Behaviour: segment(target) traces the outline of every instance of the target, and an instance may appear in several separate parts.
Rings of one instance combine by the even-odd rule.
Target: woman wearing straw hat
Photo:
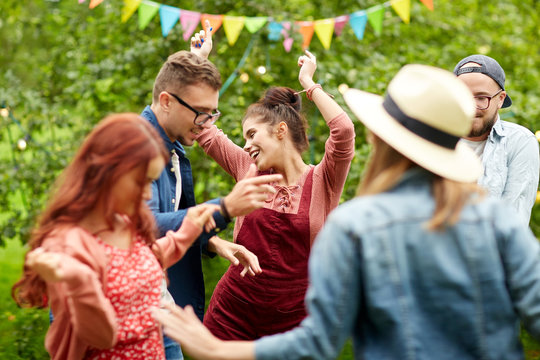
[[[254,342],[223,342],[215,338],[200,324],[190,308],[173,310],[174,316],[156,316],[165,326],[165,332],[180,342],[187,352],[201,359],[335,359],[345,340],[352,336],[357,359],[509,359],[524,358],[519,339],[519,320],[536,337],[540,339],[540,246],[528,228],[522,225],[518,217],[502,203],[484,198],[474,182],[481,173],[481,163],[468,147],[458,139],[470,131],[475,106],[472,96],[465,86],[450,73],[443,70],[421,65],[406,65],[389,84],[386,98],[352,89],[345,93],[345,99],[355,114],[371,131],[373,152],[357,198],[341,206],[332,213],[316,240],[310,260],[310,287],[306,297],[308,316],[299,327],[285,333],[260,339]]]

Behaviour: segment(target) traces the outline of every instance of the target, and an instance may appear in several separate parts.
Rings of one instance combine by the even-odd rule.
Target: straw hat
[[[475,104],[470,90],[450,72],[425,65],[406,65],[396,75],[388,85],[387,94],[384,98],[377,95],[355,89],[349,89],[344,94],[345,101],[359,120],[376,135],[395,149],[419,165],[436,174],[449,179],[464,182],[475,182],[482,173],[482,167],[479,159],[470,147],[460,140],[461,136],[466,136],[470,131],[475,113]]]

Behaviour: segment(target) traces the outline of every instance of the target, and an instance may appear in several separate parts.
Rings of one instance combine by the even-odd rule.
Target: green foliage
[[[109,113],[128,111],[139,112],[150,102],[153,81],[162,63],[171,52],[188,48],[178,24],[167,38],[162,38],[158,16],[143,30],[138,30],[137,13],[125,23],[120,23],[121,1],[106,1],[92,11],[74,1],[1,0],[0,6],[0,105],[7,105],[20,126],[10,117],[0,119],[0,209],[0,248],[7,239],[20,239],[25,243],[35,218],[44,206],[55,179],[70,160],[83,138],[98,121]],[[368,24],[363,40],[358,40],[347,25],[341,36],[333,39],[331,49],[325,51],[314,34],[310,49],[318,58],[317,80],[344,105],[336,89],[342,83],[382,95],[388,82],[403,64],[410,63],[428,64],[451,70],[460,58],[473,53],[482,53],[496,58],[506,71],[508,91],[515,103],[504,115],[506,119],[523,125],[534,131],[540,129],[540,101],[537,86],[540,81],[540,55],[537,48],[540,2],[533,0],[481,1],[477,0],[434,1],[435,11],[431,12],[418,1],[412,0],[410,25],[404,24],[389,7],[386,11],[382,34],[377,37]],[[219,100],[223,115],[218,125],[238,144],[243,144],[240,120],[247,106],[257,100],[268,86],[283,85],[298,89],[296,58],[301,54],[301,35],[292,32],[294,43],[291,53],[286,53],[281,43],[267,40],[265,28],[253,36],[244,30],[235,45],[230,47],[221,28],[214,36],[215,48],[210,58],[220,70],[224,81],[232,74],[251,38],[255,37],[254,48],[240,72],[250,75],[247,84],[236,79]],[[267,1],[249,0],[179,1],[163,0],[159,3],[202,12],[251,16],[270,15],[278,21],[289,21],[326,18],[349,13],[383,3],[382,0],[332,1],[315,0]],[[195,145],[188,149],[193,168],[196,198],[202,201],[227,193],[233,186],[232,179]],[[356,121],[356,152],[342,197],[343,201],[353,198],[369,152],[363,126]],[[306,161],[317,163],[322,156],[329,129],[311,103],[305,101],[305,111],[310,123],[311,148],[305,155]],[[214,259],[205,261],[205,275],[209,294],[227,266],[226,262]],[[21,323],[16,323],[17,337],[33,337],[34,333],[23,335],[34,323],[30,316]],[[531,228],[540,237],[540,208],[538,204],[533,210]],[[23,137],[29,145],[25,151],[18,150],[16,143]],[[261,64],[267,67],[267,73],[261,77],[256,70]],[[222,237],[232,239],[230,230]],[[0,323],[7,322],[5,311]]]

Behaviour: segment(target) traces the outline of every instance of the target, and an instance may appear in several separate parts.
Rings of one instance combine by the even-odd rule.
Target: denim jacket
[[[517,211],[524,224],[529,224],[532,208],[535,203],[539,180],[540,164],[539,146],[536,138],[532,132],[520,125],[498,119],[494,125],[488,138],[482,157],[484,172],[483,176],[479,179],[479,184],[485,187],[491,196],[502,199],[512,205]]]
[[[310,286],[306,298],[309,316],[297,328],[285,333],[260,339],[255,344],[256,359],[335,359],[347,338],[352,337],[356,359],[452,359],[523,359],[523,352],[519,337],[519,319],[534,336],[540,339],[540,246],[531,232],[506,205],[495,199],[488,199],[465,206],[457,224],[439,232],[425,230],[424,224],[431,218],[434,208],[430,184],[431,173],[417,167],[408,171],[394,188],[386,193],[357,198],[337,207],[316,239],[309,263]]]
[[[155,217],[160,236],[164,236],[168,230],[176,230],[180,227],[189,207],[196,205],[195,200],[191,166],[184,149],[178,141],[171,142],[163,129],[159,124],[151,108],[147,106],[140,116],[146,119],[156,128],[169,152],[175,151],[179,157],[182,181],[182,192],[179,209],[174,211],[174,203],[176,187],[176,178],[172,170],[172,164],[170,160],[159,177],[160,178],[152,183],[152,198],[148,204]],[[179,306],[192,305],[199,318],[203,318],[205,302],[205,292],[201,258],[202,251],[211,256],[216,254],[206,252],[209,237],[216,235],[215,230],[209,233],[203,232],[179,262],[168,269],[168,275],[170,283],[168,289],[176,302]],[[217,225],[216,230],[226,228],[228,222],[217,212],[214,216]],[[219,203],[219,199],[213,199],[210,203]]]

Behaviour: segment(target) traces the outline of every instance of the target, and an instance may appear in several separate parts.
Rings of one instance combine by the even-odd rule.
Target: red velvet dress
[[[308,283],[307,269],[310,246],[309,212],[312,192],[313,170],[312,168],[306,178],[302,191],[299,208],[296,214],[278,212],[272,209],[262,208],[246,216],[236,239],[237,243],[243,245],[257,256],[263,272],[255,277],[241,277],[239,268],[230,266],[215,289],[203,322],[216,337],[228,340],[252,340],[291,329],[297,326],[306,315],[304,298]],[[287,201],[286,193],[282,200]],[[286,192],[286,188],[279,191]]]

